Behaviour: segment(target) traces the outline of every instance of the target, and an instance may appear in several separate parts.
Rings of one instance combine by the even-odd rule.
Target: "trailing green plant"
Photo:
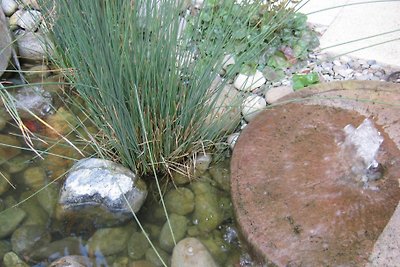
[[[307,56],[309,51],[317,47],[319,43],[317,36],[307,25],[307,16],[298,12],[294,12],[294,4],[290,9],[289,5],[296,1],[271,1],[279,3],[272,4],[268,2],[260,4],[258,1],[244,4],[240,4],[233,0],[227,1],[222,1],[206,0],[200,16],[200,21],[195,17],[191,17],[188,22],[190,31],[198,34],[194,36],[200,55],[205,56],[210,54],[213,46],[209,43],[218,42],[220,38],[224,38],[225,32],[224,25],[228,24],[232,26],[232,38],[231,42],[225,44],[224,48],[228,53],[239,55],[246,53],[253,53],[253,57],[247,59],[248,61],[242,63],[245,67],[252,66],[262,70],[266,65],[275,69],[281,69],[290,66],[299,60],[304,60]]]
[[[243,2],[240,7],[231,0],[219,1],[206,1],[198,16],[192,16],[186,29],[182,29],[182,12],[185,8],[183,2],[172,0],[130,1],[116,0],[88,1],[80,0],[74,1],[61,0],[55,5],[47,8],[56,14],[51,16],[54,20],[46,22],[54,38],[57,52],[54,58],[57,64],[67,70],[66,75],[86,105],[80,107],[86,111],[94,124],[101,132],[101,138],[92,138],[94,146],[100,154],[119,161],[126,166],[140,174],[168,173],[172,170],[180,169],[198,153],[203,152],[219,153],[217,147],[226,133],[227,128],[233,129],[240,121],[230,119],[229,112],[240,105],[239,97],[228,105],[221,106],[220,95],[226,82],[238,72],[242,63],[256,60],[260,47],[265,46],[274,39],[274,34],[281,28],[277,26],[262,31],[254,18],[260,16],[260,10],[269,6],[261,1]],[[238,63],[229,70],[224,79],[211,86],[213,82],[222,68],[224,55],[233,52]],[[275,14],[262,22],[263,26],[282,24],[282,18]],[[239,39],[238,25],[244,25],[251,31],[251,35]],[[247,49],[230,51],[233,39],[236,46],[246,46]],[[221,9],[230,20],[223,23],[219,18]],[[283,12],[284,7],[280,6],[273,12]],[[211,14],[210,8],[217,11],[219,15]],[[221,4],[224,8],[218,9]]]

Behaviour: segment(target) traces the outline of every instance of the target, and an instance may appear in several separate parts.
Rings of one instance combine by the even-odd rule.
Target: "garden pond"
[[[59,203],[59,192],[67,171],[74,162],[71,158],[79,158],[78,153],[71,147],[60,142],[49,146],[43,160],[26,147],[17,127],[10,124],[1,130],[0,142],[9,146],[0,146],[0,168],[2,176],[0,183],[1,202],[0,225],[0,255],[4,260],[4,266],[14,266],[20,261],[26,262],[22,266],[48,266],[53,262],[66,255],[78,255],[89,256],[93,266],[163,266],[133,218],[123,223],[116,221],[101,222],[92,214],[85,216],[64,215]],[[230,195],[230,182],[229,159],[211,165],[190,182],[186,176],[178,174],[174,177],[174,183],[164,183],[162,187],[165,203],[169,212],[170,220],[177,242],[185,237],[196,237],[207,247],[216,262],[221,266],[254,266],[250,256],[246,251],[246,246],[240,241],[234,219]],[[174,245],[155,185],[149,178],[145,180],[149,188],[149,193],[145,203],[137,215],[141,223],[163,259],[169,267],[171,254]],[[33,129],[35,122],[27,119],[27,125]]]

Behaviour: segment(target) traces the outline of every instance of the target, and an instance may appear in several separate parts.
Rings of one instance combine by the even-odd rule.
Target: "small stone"
[[[194,162],[195,176],[200,175],[206,171],[212,161],[212,156],[209,154],[205,154],[201,153],[195,157]]]
[[[40,205],[46,212],[48,214],[51,216],[54,213],[58,198],[59,190],[58,186],[54,183],[48,185],[35,195]]]
[[[230,135],[227,138],[227,142],[231,149],[233,150],[237,140],[240,134],[241,133],[234,133]]]
[[[59,257],[67,254],[70,255],[78,255],[82,253],[81,248],[81,239],[74,237],[68,237],[63,239],[55,241],[37,248],[30,253],[29,258],[35,261],[47,260],[52,258],[54,261],[54,257],[60,258]]]
[[[47,176],[45,171],[42,167],[36,166],[34,167],[30,167],[26,169],[23,173],[22,178],[25,185],[32,189],[36,190],[44,186]]]
[[[89,255],[97,255],[98,252],[105,256],[116,254],[120,252],[125,249],[128,241],[132,233],[133,228],[129,225],[124,227],[106,228],[98,229],[88,241],[87,245],[89,251]]]
[[[22,202],[19,207],[24,210],[27,215],[25,221],[24,219],[23,225],[27,225],[29,224],[36,225],[40,225],[47,226],[49,222],[49,215],[42,207],[38,201],[36,196],[31,197],[31,192],[27,191],[20,195],[20,202]]]
[[[189,189],[184,187],[180,187],[171,190],[165,195],[165,199],[164,199],[168,212],[174,213],[180,215],[186,215],[192,212],[194,208],[194,196],[193,192]]]
[[[70,255],[72,256],[65,256],[51,263],[49,267],[79,267],[96,266],[95,262],[89,258],[84,256],[74,255]]]
[[[8,22],[10,30],[13,31],[19,29],[17,22],[22,15],[24,11],[25,10],[19,9],[11,15]]]
[[[209,183],[201,181],[191,183],[191,188],[195,195],[195,209],[192,217],[195,225],[203,232],[210,232],[218,227],[222,223],[223,219],[223,215],[220,208],[218,204],[218,196],[216,188],[210,185]]]
[[[21,153],[21,150],[17,147],[21,147],[21,142],[14,136],[10,135],[0,134],[0,165],[16,156]]]
[[[218,266],[207,249],[198,239],[194,238],[185,238],[178,243],[174,249],[172,256],[171,267],[216,267]]]
[[[294,92],[293,88],[288,86],[279,86],[281,87],[272,88],[265,92],[265,99],[268,104],[273,104],[283,97],[288,95]]]
[[[359,67],[361,66],[360,63],[358,61],[354,60],[355,61],[350,61],[348,64],[350,68],[355,69],[361,68]]]
[[[45,226],[41,225],[26,225],[21,227],[20,227],[14,231],[11,237],[12,250],[20,255],[25,255],[37,247],[50,243],[51,238],[50,233]]]
[[[26,70],[25,77],[29,83],[37,80],[41,80],[43,81],[45,78],[49,77],[50,73],[49,67],[46,65],[36,65]]]
[[[128,241],[127,246],[128,255],[131,259],[136,260],[143,258],[147,250],[150,246],[149,241],[148,241],[143,233],[135,232],[131,235],[131,236]]]
[[[29,265],[19,258],[18,255],[13,252],[9,252],[4,255],[3,262],[5,267],[29,267]]]
[[[1,195],[9,190],[11,182],[11,178],[10,174],[5,171],[1,169],[0,170],[0,195]]]
[[[370,66],[370,69],[374,70],[378,70],[381,69],[381,66],[377,64],[374,64]]]
[[[272,85],[274,87],[278,87],[283,84],[281,83],[283,82],[277,81],[279,82],[273,82]]]
[[[23,58],[36,61],[41,61],[45,59],[53,53],[54,46],[51,42],[49,38],[45,35],[39,32],[21,31],[16,37],[17,43],[18,45],[19,55]]]
[[[172,214],[169,215],[169,219],[172,231],[176,242],[178,242],[185,237],[186,231],[187,233],[188,223],[189,222],[186,217],[172,213]],[[161,230],[161,232],[159,238],[159,244],[162,249],[168,252],[172,252],[172,250],[174,247],[174,240],[171,234],[170,228],[168,222],[165,222]]]
[[[15,98],[16,102],[16,107],[18,110],[21,118],[30,119],[35,119],[35,116],[32,115],[32,113],[37,116],[42,118],[48,115],[52,110],[53,100],[51,94],[43,89],[42,85],[32,85],[28,86],[25,86],[9,92]]]
[[[341,66],[342,64],[340,60],[334,60],[333,63],[335,66]]]
[[[147,249],[145,256],[146,260],[147,260],[152,263],[155,267],[170,266],[170,257],[168,253],[161,249],[157,247],[155,247],[159,255],[159,256],[156,253],[153,248],[152,249],[151,247]],[[159,258],[160,255],[161,259]]]
[[[10,159],[2,164],[2,167],[3,169],[11,174],[17,173],[22,171],[26,169],[31,163],[32,157],[32,155],[26,154],[20,154],[11,159]]]
[[[340,63],[347,64],[353,60],[349,57],[344,55],[345,56],[341,56],[340,55],[339,60],[342,62]]]
[[[9,241],[5,240],[0,240],[0,263],[6,253],[11,251],[12,250],[11,243]]]
[[[3,11],[6,16],[11,16],[18,8],[18,4],[13,0],[2,0],[1,3],[1,7]]]
[[[76,127],[78,126],[79,122],[76,116],[77,115],[72,114],[70,111],[63,107],[61,107],[53,114],[49,115],[46,119],[46,123],[50,125],[53,128],[46,127],[46,134],[49,136],[53,137],[57,137],[60,135],[66,135],[70,132]]]
[[[230,190],[230,169],[229,162],[230,161],[227,160],[220,162],[212,166],[209,171],[213,180],[217,182],[218,187],[227,192],[231,191]]]
[[[129,267],[154,267],[154,265],[150,262],[146,260],[137,260],[139,261],[134,261],[130,262],[130,263]]]
[[[222,128],[222,131],[229,132],[233,131],[236,128],[240,121],[241,116],[240,112],[240,108],[238,108],[243,100],[242,94],[231,85],[227,84],[222,89],[220,92],[217,92],[216,100],[213,104],[213,110],[209,114],[209,115],[206,119],[206,123],[217,125]]]
[[[177,171],[173,171],[175,172],[172,172],[172,179],[174,183],[174,184],[179,185],[184,185],[190,182],[191,181],[190,176],[189,174],[185,174]]]
[[[38,3],[37,0],[22,0],[23,5],[26,7],[33,8],[39,10],[40,8]]]
[[[235,88],[242,91],[251,91],[263,85],[266,81],[266,80],[263,75],[258,69],[254,75],[238,74],[238,75],[235,80],[234,83]]]
[[[254,94],[250,94],[244,101],[242,105],[242,114],[244,118],[247,122],[249,122],[253,119],[262,111],[266,108],[266,102],[264,98]]]
[[[26,216],[26,212],[19,208],[10,208],[0,213],[0,238],[3,238],[9,236],[20,224],[24,219]]]
[[[36,31],[43,18],[41,12],[36,10],[25,10],[17,21],[16,24],[23,29],[27,31]]]

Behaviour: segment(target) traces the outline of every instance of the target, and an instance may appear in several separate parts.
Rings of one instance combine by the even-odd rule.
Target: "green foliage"
[[[308,28],[306,23],[307,17],[303,14],[296,12],[286,6],[292,1],[280,1],[279,5],[274,7],[272,4],[261,4],[257,0],[252,3],[238,4],[234,0],[226,1],[215,1],[207,0],[200,16],[200,22],[195,18],[189,19],[190,31],[198,33],[196,40],[198,44],[199,53],[204,56],[208,55],[212,49],[209,42],[203,42],[205,36],[210,36],[210,41],[217,42],[220,38],[224,38],[224,25],[228,24],[232,26],[232,41],[226,44],[224,48],[228,53],[235,54],[249,53],[254,56],[249,58],[250,62],[240,62],[243,64],[252,64],[257,63],[260,69],[269,66],[278,69],[285,68],[289,66],[297,60],[301,60],[306,58],[309,51],[319,45],[318,39],[315,33]]]
[[[310,72],[312,73],[304,74],[297,74],[293,75],[293,88],[294,90],[298,90],[313,84],[315,84],[319,82],[319,78],[318,73],[314,72]]]

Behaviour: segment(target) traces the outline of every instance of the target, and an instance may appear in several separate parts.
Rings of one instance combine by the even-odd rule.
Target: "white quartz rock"
[[[266,80],[261,71],[257,70],[255,74],[254,75],[238,74],[234,82],[234,86],[239,90],[246,91],[251,91],[265,84]]]
[[[242,105],[242,114],[244,118],[247,122],[249,122],[258,114],[265,109],[266,105],[266,102],[264,98],[259,96],[255,94],[250,94],[244,101]]]

